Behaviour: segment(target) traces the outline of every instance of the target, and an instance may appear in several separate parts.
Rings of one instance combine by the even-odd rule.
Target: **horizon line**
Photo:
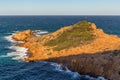
[[[45,14],[46,15],[39,14],[41,15],[37,14],[39,15],[35,14],[6,14],[8,15],[4,14],[6,15],[0,14],[0,16],[120,16],[120,14],[96,14],[98,15],[94,14],[82,14],[78,15],[74,14],[64,14],[66,15],[62,14],[49,14],[51,15],[47,14],[49,15]]]

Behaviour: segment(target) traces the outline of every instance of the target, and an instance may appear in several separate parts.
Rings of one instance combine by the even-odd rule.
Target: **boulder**
[[[31,30],[24,30],[26,31],[16,33],[16,34],[12,36],[12,38],[18,41],[24,41],[28,38],[33,35]]]

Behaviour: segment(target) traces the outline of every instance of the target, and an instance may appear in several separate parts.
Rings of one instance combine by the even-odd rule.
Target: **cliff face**
[[[114,35],[109,35],[105,33],[104,32],[102,29],[97,29],[96,25],[93,23],[83,21],[76,24],[69,26],[64,27],[52,33],[41,36],[38,37],[38,36],[33,35],[32,31],[31,30],[27,30],[22,32],[16,33],[17,34],[13,35],[13,39],[20,41],[24,41],[24,43],[18,45],[20,46],[28,48],[30,52],[31,57],[24,59],[27,61],[41,60],[45,60],[52,61],[60,63],[67,64],[69,68],[73,70],[73,71],[77,71],[80,73],[86,74],[90,74],[94,76],[100,76],[98,75],[104,76],[109,79],[114,80],[119,80],[120,78],[119,74],[120,66],[119,59],[120,57],[118,53],[120,52],[120,38]],[[117,56],[116,54],[117,52]]]
[[[81,54],[76,55],[66,56],[67,57],[52,58],[47,60],[47,61],[56,62],[62,65],[62,66],[64,70],[64,66],[66,66],[73,71],[76,71],[80,73],[81,74],[86,74],[97,77],[100,76],[104,76],[106,79],[111,80],[120,80],[120,53],[119,55],[120,51],[120,50],[116,50],[112,51],[109,51],[101,52],[94,54],[85,54],[79,55]]]

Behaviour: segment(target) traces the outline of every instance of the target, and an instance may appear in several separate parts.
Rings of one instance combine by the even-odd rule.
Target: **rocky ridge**
[[[93,54],[98,52],[102,52],[110,50],[120,50],[120,38],[115,35],[109,35],[105,33],[104,33],[102,29],[97,29],[95,24],[94,23],[86,22],[90,24],[90,26],[93,30],[91,32],[93,36],[94,34],[94,39],[86,41],[83,40],[84,42],[80,44],[77,44],[77,46],[68,48],[66,48],[59,50],[54,50],[54,48],[58,45],[53,46],[49,45],[51,46],[44,45],[51,40],[53,40],[57,38],[64,32],[69,30],[73,28],[72,24],[71,26],[64,27],[52,33],[37,37],[31,33],[33,32],[29,30],[28,30],[21,32],[19,32],[14,35],[13,34],[13,39],[20,41],[25,41],[25,43],[21,44],[19,44],[20,46],[28,48],[31,53],[32,56],[26,59],[27,60],[29,61],[34,60],[42,60],[52,58],[65,56],[81,54],[86,53]],[[61,43],[62,45],[63,47],[65,43]],[[87,42],[88,42],[87,44],[83,44]],[[79,22],[82,23],[84,22]],[[69,38],[67,41],[68,42]],[[79,27],[81,27],[80,25]],[[80,41],[79,39],[78,41]],[[64,42],[63,40],[62,42]],[[74,45],[74,42],[73,43]]]
[[[118,36],[114,35],[110,35],[105,33],[102,29],[98,29],[95,24],[90,22],[84,21],[83,21],[73,25],[64,27],[52,33],[43,35],[44,36],[35,36],[32,32],[31,30],[24,30],[26,31],[16,33],[12,38],[18,41],[23,41],[25,42],[18,45],[29,49],[30,54],[29,58],[24,59],[27,61],[44,60],[56,62],[65,65],[63,64],[67,64],[67,68],[68,66],[71,70],[76,71],[83,74],[90,74],[94,76],[103,76],[108,79],[113,80],[119,80],[120,78],[120,64],[119,60],[120,54],[119,56],[120,50],[120,39]],[[63,48],[64,45],[69,45],[64,47]],[[70,44],[71,42],[72,44],[72,45]]]

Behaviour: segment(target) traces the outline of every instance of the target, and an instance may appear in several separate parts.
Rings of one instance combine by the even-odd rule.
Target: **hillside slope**
[[[95,24],[86,21],[82,21],[73,25],[64,27],[52,33],[41,36],[38,36],[40,37],[34,35],[31,30],[27,30],[22,32],[19,32],[14,35],[13,34],[13,39],[20,41],[19,40],[25,41],[26,42],[18,45],[28,48],[31,53],[31,57],[30,57],[25,60],[41,60],[58,57],[73,55],[81,54],[86,53],[93,54],[98,52],[102,52],[112,50],[120,50],[120,38],[115,35],[109,35],[105,33],[104,33],[102,29],[97,29]]]

